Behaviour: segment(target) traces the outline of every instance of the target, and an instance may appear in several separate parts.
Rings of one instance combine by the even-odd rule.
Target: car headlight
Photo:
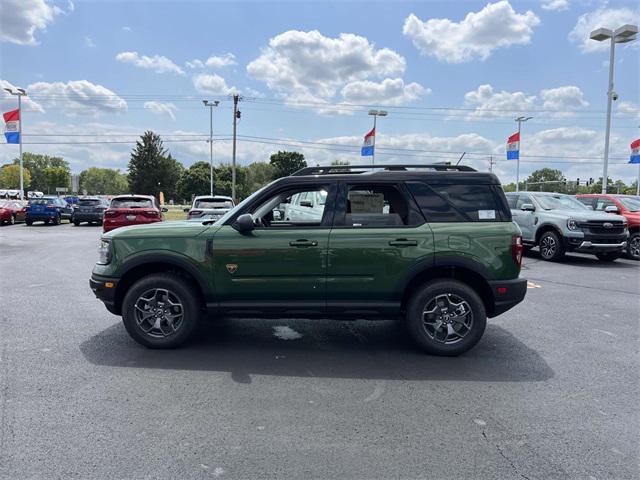
[[[97,263],[99,264],[106,265],[110,263],[112,257],[111,250],[111,240],[109,239],[101,238],[98,250],[99,258]]]
[[[573,230],[574,231],[579,229],[578,222],[574,219],[569,219],[567,222],[567,226],[569,230]]]

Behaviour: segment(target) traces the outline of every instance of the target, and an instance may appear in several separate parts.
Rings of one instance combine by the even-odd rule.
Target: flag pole
[[[518,153],[517,157],[516,178],[516,192],[519,192],[519,171],[521,140],[521,121],[522,121],[521,117],[517,119],[518,125]]]
[[[376,131],[376,125],[377,115],[373,115],[374,119],[373,128],[374,133],[373,140],[372,159],[372,165],[375,164],[375,144],[377,132]]]
[[[23,148],[22,141],[23,143],[22,129],[22,125],[21,100],[22,95],[18,94],[19,128],[19,170],[20,192],[20,200],[23,201],[24,199],[24,186],[23,163]]]

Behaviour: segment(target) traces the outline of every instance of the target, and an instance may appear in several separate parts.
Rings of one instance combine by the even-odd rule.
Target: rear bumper
[[[84,222],[87,221],[103,221],[103,213],[83,212],[74,212],[72,217],[74,221]]]
[[[35,221],[55,218],[59,213],[53,210],[49,212],[26,213],[26,219]],[[62,215],[61,212],[60,215]]]
[[[494,299],[493,311],[487,313],[490,318],[491,318],[499,315],[509,310],[519,303],[522,302],[525,297],[527,289],[527,281],[524,277],[511,280],[502,280],[488,282],[492,291]]]
[[[119,279],[111,277],[106,277],[95,274],[92,274],[89,283],[91,289],[97,298],[103,302],[108,311],[116,315],[121,315],[116,305],[115,298],[117,283]]]

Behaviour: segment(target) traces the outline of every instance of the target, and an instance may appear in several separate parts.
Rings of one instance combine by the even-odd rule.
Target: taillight
[[[522,235],[513,235],[512,240],[512,257],[515,262],[520,268],[522,264],[523,250],[524,249],[522,241]]]
[[[116,211],[106,210],[104,213],[105,216],[108,217],[113,217],[117,216],[117,212]]]

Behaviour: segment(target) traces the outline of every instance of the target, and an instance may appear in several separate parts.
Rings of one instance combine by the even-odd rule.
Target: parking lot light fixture
[[[604,153],[602,191],[603,195],[607,193],[608,173],[609,145],[610,141],[611,117],[612,101],[616,101],[618,97],[614,89],[614,70],[615,48],[616,43],[627,43],[636,40],[638,31],[638,26],[629,24],[626,24],[615,30],[604,28],[597,29],[591,32],[590,39],[597,41],[610,41],[609,78],[607,94],[607,111]]]
[[[210,152],[210,195],[213,195],[214,190],[213,185],[213,129],[212,125],[213,113],[213,108],[218,106],[220,102],[218,101],[210,101],[205,99],[203,102],[204,106],[210,108],[210,134],[209,138]]]

